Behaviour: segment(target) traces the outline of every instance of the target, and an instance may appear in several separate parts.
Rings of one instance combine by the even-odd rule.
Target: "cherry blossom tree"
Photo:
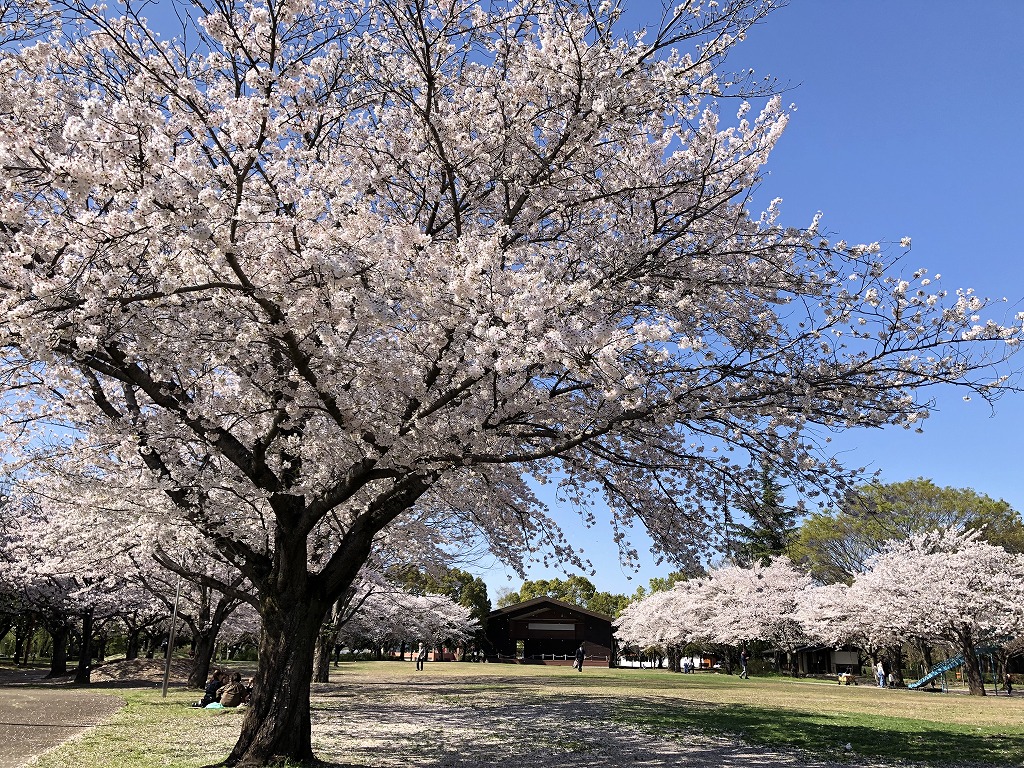
[[[278,759],[312,762],[309,690],[314,645],[326,612],[344,594],[388,528],[415,515],[443,515],[514,564],[531,555],[583,566],[529,483],[557,483],[560,496],[583,507],[602,497],[626,562],[636,556],[622,531],[639,519],[659,550],[690,566],[715,538],[723,494],[756,487],[758,465],[766,459],[797,492],[843,489],[851,475],[807,438],[808,430],[917,423],[929,413],[926,385],[952,381],[993,398],[1007,375],[999,366],[1021,330],[979,318],[987,303],[967,290],[948,296],[923,269],[907,275],[885,247],[829,241],[816,219],[801,229],[781,225],[778,200],[754,210],[753,190],[789,116],[779,97],[735,102],[736,119],[721,111],[731,95],[766,95],[729,68],[726,57],[775,0],[690,0],[668,10],[657,28],[622,38],[617,6],[543,0],[522,5],[380,0],[195,0],[173,40],[147,28],[143,3],[128,2],[120,19],[85,1],[53,0],[65,18],[62,35],[0,52],[5,88],[0,95],[0,324],[6,451],[24,475],[60,455],[68,468],[123,489],[145,513],[192,525],[254,586],[263,622],[256,689],[229,764],[261,765]]]
[[[616,637],[622,646],[631,645],[643,648],[654,646],[668,647],[687,643],[696,636],[696,628],[685,621],[683,611],[679,610],[680,601],[695,596],[679,590],[671,590],[654,592],[648,596],[631,604],[622,611],[614,623]]]
[[[797,569],[785,558],[774,558],[766,566],[756,562],[745,568],[731,565],[712,570],[707,588],[703,590],[703,605],[699,608],[703,621],[703,632],[716,642],[731,646],[737,646],[756,640],[760,640],[793,653],[798,646],[806,644],[807,637],[796,612],[805,592],[811,585],[811,578]]]
[[[123,614],[137,619],[141,615],[148,615],[147,624],[165,618],[168,614],[153,596],[141,587],[129,561],[121,556],[120,546],[111,546],[112,537],[85,514],[48,500],[19,494],[14,504],[19,514],[7,518],[0,544],[0,580],[6,591],[19,597],[21,606],[50,633],[52,639],[51,676],[60,676],[67,673],[67,644],[73,634],[79,639],[79,656],[75,682],[87,684],[90,680],[93,635],[101,626],[115,624]]]
[[[1024,555],[1012,553],[981,540],[981,532],[950,528],[912,536],[906,540],[893,542],[880,554],[869,560],[869,569],[855,579],[848,591],[848,604],[861,610],[851,613],[859,618],[859,632],[875,646],[893,646],[915,637],[942,644],[964,656],[967,682],[971,695],[985,695],[976,648],[980,645],[998,645],[1024,634]]]
[[[359,606],[341,627],[338,639],[354,647],[362,647],[361,643],[368,641],[375,650],[399,643],[411,643],[422,641],[438,647],[445,642],[455,643],[468,639],[479,626],[471,614],[471,609],[460,605],[445,595],[415,595],[395,585],[364,585],[366,592],[359,601]]]
[[[621,639],[642,645],[661,644],[669,646],[689,643],[716,644],[733,647],[756,640],[764,641],[791,651],[806,642],[807,635],[796,611],[812,581],[784,558],[776,558],[767,565],[755,563],[748,567],[728,565],[710,570],[706,576],[677,583],[671,590],[654,593],[626,609],[616,622],[617,634]]]
[[[142,553],[141,557],[134,560],[140,583],[171,611],[177,594],[177,615],[187,628],[192,644],[192,663],[187,684],[194,688],[203,688],[208,678],[221,627],[242,604],[255,602],[251,593],[247,591],[245,578],[237,572],[224,574],[224,566],[211,557],[205,556],[203,563],[175,560],[162,551],[157,553]],[[223,594],[208,584],[212,580],[229,585],[232,594]]]

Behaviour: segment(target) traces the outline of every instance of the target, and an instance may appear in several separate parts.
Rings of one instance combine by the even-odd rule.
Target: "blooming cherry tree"
[[[711,569],[706,576],[677,583],[671,590],[655,593],[628,607],[616,622],[616,633],[622,640],[643,645],[659,644],[711,643],[734,646],[759,639],[792,650],[806,642],[807,636],[797,612],[812,581],[784,558],[776,558],[767,565],[756,563],[746,568],[732,565]]]
[[[0,342],[5,402],[6,451],[27,475],[42,458],[125,489],[149,513],[192,525],[254,586],[263,620],[256,690],[230,764],[313,760],[308,699],[313,650],[324,614],[349,587],[387,529],[412,514],[439,515],[468,528],[510,563],[537,553],[578,563],[528,481],[558,482],[560,495],[582,505],[602,496],[618,532],[639,519],[660,551],[690,563],[714,536],[722,495],[757,483],[755,466],[767,457],[792,486],[810,493],[846,485],[846,471],[804,439],[805,429],[916,424],[930,407],[916,392],[930,383],[955,381],[989,398],[1004,381],[997,365],[1021,330],[978,319],[987,303],[967,291],[947,297],[923,271],[901,276],[881,246],[828,241],[815,220],[802,229],[782,226],[778,201],[752,211],[752,193],[790,115],[778,97],[737,104],[735,120],[720,112],[718,97],[750,91],[750,82],[724,75],[726,56],[775,0],[688,0],[668,11],[660,28],[621,38],[618,7],[546,0],[521,5],[380,0],[216,0],[179,8],[183,34],[168,40],[146,26],[142,2],[117,19],[91,3],[53,0],[65,19],[61,35],[0,51],[5,87],[0,97]]]
[[[875,647],[898,644],[915,637],[942,644],[964,656],[967,682],[972,695],[985,694],[976,648],[980,645],[1001,644],[1024,633],[1024,555],[1007,553],[1003,548],[980,541],[980,532],[951,528],[916,535],[905,541],[895,541],[882,553],[869,561],[869,570],[856,578],[849,590],[849,602],[861,605],[859,630]]]
[[[394,585],[377,584],[365,587],[369,592],[358,602],[359,606],[342,626],[338,639],[355,647],[364,641],[370,641],[376,650],[390,644],[423,642],[439,644],[445,641],[458,642],[468,639],[480,625],[471,617],[469,608],[462,606],[445,596],[435,595],[414,595]]]

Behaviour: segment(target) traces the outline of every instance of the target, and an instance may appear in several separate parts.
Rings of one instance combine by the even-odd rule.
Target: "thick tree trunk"
[[[64,676],[68,674],[67,669],[68,654],[67,653],[67,645],[69,630],[67,626],[63,624],[56,624],[48,630],[52,639],[52,650],[50,670],[47,676],[49,678]]]
[[[201,689],[205,687],[214,654],[219,626],[211,626],[193,636],[194,652],[191,669],[188,680],[188,687]]]
[[[146,659],[154,659],[157,645],[157,637],[154,633],[146,632]]]
[[[91,667],[92,645],[91,640],[93,628],[93,618],[92,609],[83,612],[82,617],[83,624],[81,641],[79,651],[78,665],[74,682],[78,684],[87,685],[91,683]]]
[[[926,669],[930,671],[934,665],[932,650],[932,646],[926,643],[922,643],[922,654],[926,667]]]
[[[257,671],[252,699],[242,723],[239,739],[225,765],[234,766],[263,766],[276,761],[311,765],[314,761],[311,743],[310,688],[312,678],[314,650],[328,603],[312,599],[306,595],[287,594],[275,600],[264,598],[262,608],[263,628],[260,641]]]
[[[894,685],[902,689],[905,685],[903,670],[904,664],[904,655],[902,646],[894,649],[891,655],[892,660],[891,667],[891,672],[894,678]]]
[[[956,635],[964,655],[964,674],[967,679],[967,687],[972,696],[985,696],[985,683],[981,676],[981,665],[978,661],[978,655],[974,649],[974,640],[969,629]]]
[[[136,629],[132,629],[128,632],[126,644],[126,660],[133,660],[138,658],[140,644],[139,641],[140,630]]]

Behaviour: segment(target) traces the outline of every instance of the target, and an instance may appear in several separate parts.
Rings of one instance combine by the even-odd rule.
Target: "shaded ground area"
[[[612,699],[548,697],[540,701],[532,695],[521,696],[515,687],[483,693],[469,686],[412,680],[381,685],[353,682],[343,688],[323,686],[314,696],[314,749],[330,765],[356,765],[383,768],[481,768],[486,765],[506,768],[623,768],[630,765],[645,768],[758,768],[770,766],[810,768],[831,768],[835,766],[885,766],[893,763],[837,754],[835,760],[823,759],[799,750],[776,750],[747,745],[738,739],[700,734],[689,738],[662,738],[617,720],[617,702]]]
[[[64,687],[28,687],[32,683],[38,682],[43,673],[5,673],[0,676],[0,751],[0,768],[11,768],[24,765],[32,757],[104,721],[124,706],[124,701],[118,696]]]
[[[1022,735],[1014,724],[1003,734],[983,734],[981,721],[965,725],[907,721],[907,728],[881,728],[853,717],[857,713],[832,710],[832,687],[810,686],[800,689],[803,710],[778,708],[757,700],[756,687],[742,689],[755,704],[699,700],[700,690],[668,690],[660,680],[564,675],[474,675],[417,674],[394,668],[341,670],[333,683],[313,685],[313,743],[324,768],[484,768],[718,768],[907,768],[915,763],[882,754],[933,760],[947,768],[1020,765],[1018,742]],[[144,686],[151,693],[129,695],[132,705],[101,726],[39,759],[44,768],[109,768],[111,755],[118,755],[117,766],[196,768],[226,757],[238,733],[244,712],[237,710],[198,711],[187,706],[195,692],[177,688],[164,700],[152,678]],[[154,673],[111,664],[108,686],[124,685],[117,680],[146,680]],[[872,710],[881,708],[887,720],[904,720],[888,708],[905,700],[875,695]],[[81,726],[101,718],[95,711],[91,720],[48,722],[61,739],[75,734],[59,725]],[[901,749],[872,753],[872,744],[895,739]],[[96,690],[56,689],[55,694],[96,697]],[[729,681],[721,681],[714,693],[732,693]],[[36,694],[39,688],[13,688],[14,693]],[[991,741],[984,750],[968,749],[972,743]],[[763,687],[778,694],[781,688],[765,680]],[[0,730],[0,746],[8,735]],[[3,762],[1,768],[20,764]]]

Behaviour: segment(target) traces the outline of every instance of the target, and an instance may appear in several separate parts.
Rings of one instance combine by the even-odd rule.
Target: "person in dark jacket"
[[[575,659],[574,666],[579,670],[577,671],[582,671],[583,666],[585,658],[585,650],[583,645],[580,645],[576,651],[575,655]]]
[[[216,668],[212,673],[205,687],[203,698],[199,701],[192,704],[193,707],[205,707],[209,704],[218,700],[217,693],[227,679],[225,673]]]

